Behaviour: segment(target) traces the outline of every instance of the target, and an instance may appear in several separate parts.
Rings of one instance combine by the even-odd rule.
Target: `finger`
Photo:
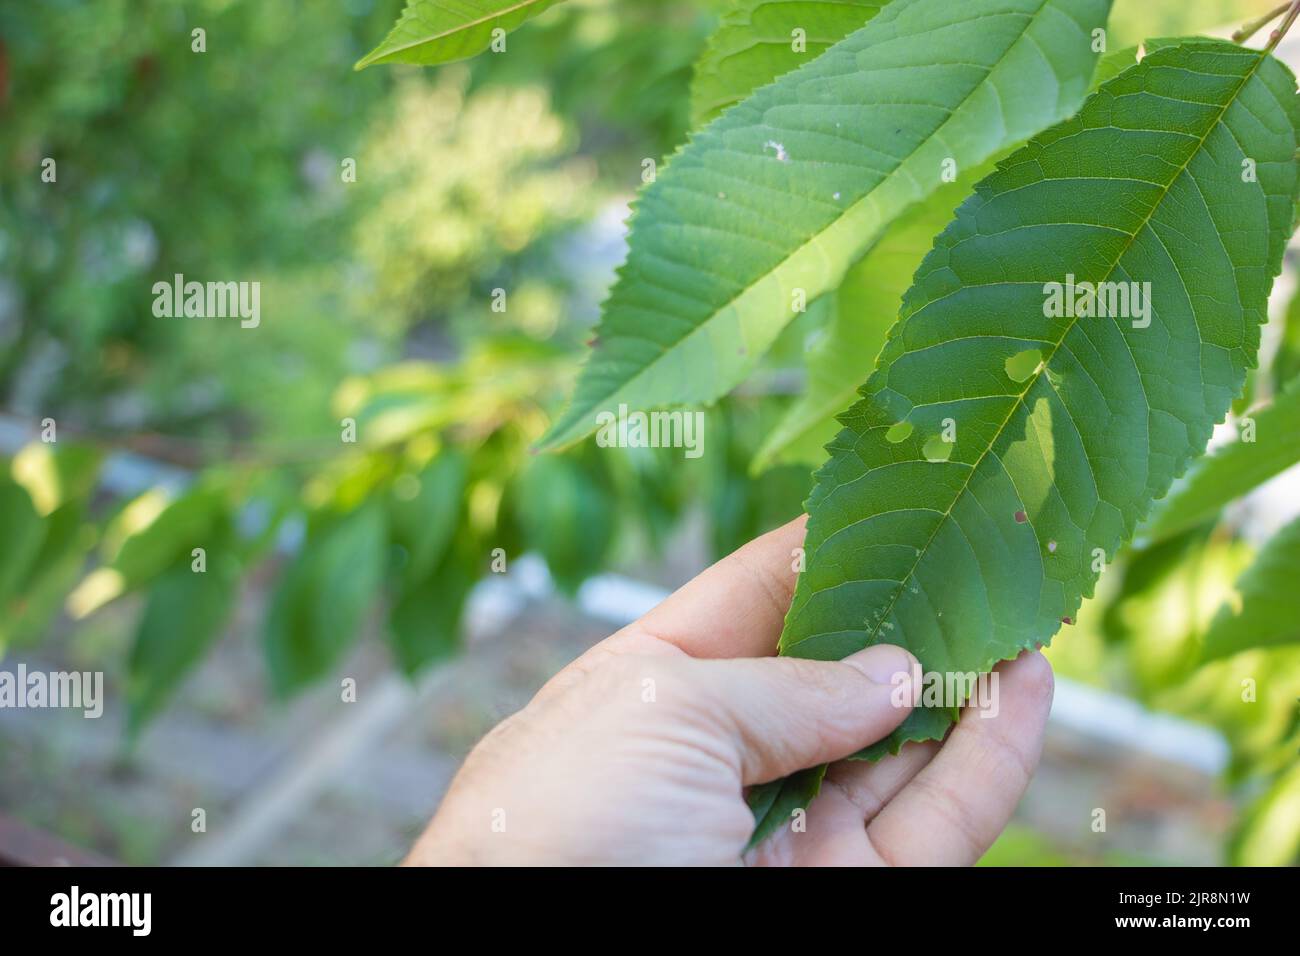
[[[877,762],[841,759],[829,768],[818,796],[808,809],[802,833],[787,825],[755,851],[753,862],[761,864],[808,866],[879,865],[883,862],[868,841],[864,821],[873,818],[938,752],[939,742],[907,743],[897,755],[888,756]]]
[[[774,654],[796,582],[794,551],[802,546],[806,516],[755,539],[695,577],[633,625],[611,638],[610,643],[636,645],[647,633],[678,648],[695,657],[710,658],[754,657]]]
[[[1053,680],[1050,665],[1039,652],[1029,652],[998,667],[998,715],[985,718],[969,707],[938,753],[867,826],[867,838],[883,861],[901,865],[969,865],[979,859],[1006,825],[1025,790],[1040,757],[1047,718],[1051,707]]]
[[[912,705],[911,686],[914,657],[894,645],[877,645],[836,662],[773,657],[731,661],[696,661],[700,689],[696,701],[705,720],[712,721],[730,745],[745,785],[778,779],[798,770],[840,759],[886,736],[908,715]]]
[[[863,831],[865,822],[874,818],[939,752],[940,744],[936,741],[907,743],[897,755],[887,756],[877,762],[858,760],[846,760],[833,765],[827,772],[826,783],[843,793],[858,811],[857,828]]]

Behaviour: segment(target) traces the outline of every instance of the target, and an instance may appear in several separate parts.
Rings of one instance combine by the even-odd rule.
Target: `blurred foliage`
[[[451,68],[429,80],[419,73],[400,77],[391,107],[370,136],[357,162],[365,177],[365,207],[356,226],[355,251],[370,285],[358,311],[400,330],[415,316],[450,322],[460,317],[465,335],[480,334],[485,320],[493,332],[512,327],[548,339],[558,324],[562,292],[543,280],[558,271],[547,258],[546,234],[592,216],[594,166],[583,158],[569,158],[574,146],[574,130],[549,109],[546,93],[537,86],[496,88],[468,97],[469,71]],[[486,309],[493,288],[509,289],[514,300],[503,313]]]
[[[287,695],[329,671],[365,629],[383,632],[397,664],[411,674],[457,647],[463,601],[497,547],[512,561],[526,548],[547,556],[557,582],[570,589],[603,565],[628,533],[660,543],[693,495],[682,472],[645,450],[543,462],[526,454],[570,378],[587,317],[573,287],[592,272],[584,232],[639,184],[642,158],[666,155],[684,135],[690,67],[712,21],[707,8],[681,3],[575,3],[536,20],[505,55],[433,72],[410,69],[352,72],[352,65],[397,16],[402,0],[250,3],[225,0],[61,0],[0,8],[0,399],[8,416],[52,431],[5,462],[0,501],[7,545],[0,552],[1,643],[33,642],[63,610],[76,622],[129,595],[144,595],[126,686],[133,734],[156,714],[232,618],[243,574],[267,562],[280,569],[261,634],[273,688]],[[152,312],[153,283],[182,273],[187,279],[260,282],[263,320],[254,331],[220,320],[157,319]],[[101,463],[124,449],[183,466],[195,477],[166,480],[125,501],[111,490],[92,496]],[[644,521],[618,501],[649,500]]]
[[[390,79],[374,74],[349,83],[321,81],[342,72],[396,4],[229,3],[164,0],[53,1],[41,4],[5,4],[0,13],[6,71],[0,155],[0,269],[5,277],[0,318],[0,392],[8,404],[76,418],[90,427],[160,425],[191,428],[220,410],[233,363],[214,367],[205,348],[205,323],[159,321],[151,314],[152,282],[179,272],[198,278],[263,278],[271,268],[282,275],[336,261],[347,254],[346,206],[331,157],[356,154],[365,130],[350,119],[370,113],[387,95]],[[312,305],[269,291],[268,300],[300,308],[294,334],[303,342],[331,333],[338,354],[358,328],[330,330],[312,316]],[[193,27],[207,30],[207,53],[191,52]],[[56,182],[43,182],[40,174],[45,157],[55,161]],[[316,43],[284,43],[285,36],[312,36]]]

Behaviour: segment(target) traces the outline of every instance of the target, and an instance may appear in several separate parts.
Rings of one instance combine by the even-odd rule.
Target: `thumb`
[[[699,661],[709,704],[707,711],[721,723],[720,729],[735,748],[744,786],[769,781],[802,769],[843,758],[891,733],[912,710],[913,684],[919,679],[919,665],[912,655],[896,645],[879,644],[839,661],[820,661],[788,657]]]

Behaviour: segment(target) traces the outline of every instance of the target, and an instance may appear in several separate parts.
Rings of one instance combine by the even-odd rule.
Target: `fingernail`
[[[909,675],[916,664],[915,658],[900,647],[888,644],[878,644],[855,653],[843,661],[858,670],[875,683],[886,685],[895,685],[901,681],[900,675]]]

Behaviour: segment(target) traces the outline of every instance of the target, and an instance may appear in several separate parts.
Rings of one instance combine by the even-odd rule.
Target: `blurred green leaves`
[[[232,612],[238,591],[242,567],[236,558],[225,549],[208,552],[203,572],[182,564],[163,573],[150,587],[129,658],[126,688],[128,737],[135,737],[151,718],[157,715],[183,680],[199,662],[220,634]]]
[[[610,486],[598,453],[588,452],[582,464],[573,457],[535,456],[519,473],[512,490],[511,500],[526,548],[537,551],[544,557],[555,581],[566,592],[573,594],[581,582],[601,570],[614,537],[619,517]]]
[[[287,568],[274,596],[265,624],[264,643],[272,688],[285,697],[323,675],[337,661],[356,637],[381,588],[387,560],[387,521],[382,501],[369,499],[347,515],[324,512],[310,516],[307,541]]]
[[[359,211],[354,233],[357,257],[365,267],[367,280],[357,293],[360,306],[375,320],[392,329],[435,319],[466,342],[482,337],[484,330],[521,331],[544,340],[556,327],[561,300],[544,290],[559,288],[545,242],[591,213],[595,168],[589,160],[574,157],[574,128],[552,110],[545,88],[533,83],[471,91],[469,71],[458,67],[427,77],[419,74],[399,79],[392,103],[369,131],[358,161],[360,191],[369,201]],[[504,311],[491,308],[494,287],[508,291]]]
[[[8,469],[0,473],[0,528],[4,528],[4,547],[0,549],[0,643],[0,653],[7,644],[33,639],[45,628],[80,575],[98,532],[88,521],[86,499],[100,468],[100,454],[83,446],[33,443],[18,452]]]
[[[1262,548],[1254,563],[1239,580],[1232,600],[1219,611],[1205,633],[1201,659],[1206,661],[1228,656],[1248,649],[1300,642],[1300,615],[1295,590],[1300,580],[1300,519],[1295,519],[1283,528]]]
[[[407,580],[425,580],[443,556],[464,517],[462,504],[466,482],[468,463],[461,451],[452,449],[436,456],[421,472],[399,475],[390,490],[389,517],[393,543],[405,549],[406,556],[402,576]]]
[[[1300,763],[1277,778],[1269,789],[1251,808],[1233,840],[1230,848],[1234,863],[1246,866],[1293,866],[1300,857]]]
[[[45,528],[26,490],[11,480],[0,479],[0,526],[6,530],[6,547],[0,557],[0,601],[7,602],[25,577],[41,546]]]
[[[1154,541],[1172,536],[1213,518],[1227,504],[1300,461],[1300,381],[1296,381],[1269,404],[1250,413],[1249,417],[1239,422],[1237,439],[1219,448],[1196,464],[1187,479],[1170,497],[1159,504],[1143,535]]]

